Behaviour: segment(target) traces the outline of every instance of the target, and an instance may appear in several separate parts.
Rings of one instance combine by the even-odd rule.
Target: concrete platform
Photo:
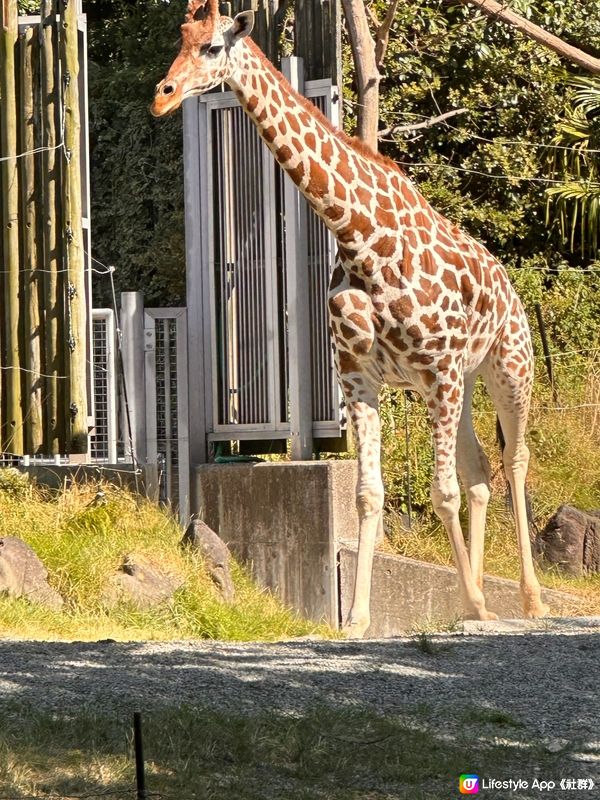
[[[595,616],[587,617],[549,617],[542,619],[502,619],[495,621],[485,621],[465,620],[460,625],[458,630],[465,635],[493,635],[537,633],[543,634],[548,633],[563,634],[600,633],[600,617]]]
[[[371,604],[371,625],[366,634],[368,638],[382,638],[401,635],[411,630],[427,627],[443,629],[453,625],[484,625],[489,623],[461,622],[462,612],[455,568],[436,565],[390,554],[376,553],[374,559]],[[484,576],[484,590],[488,609],[497,613],[502,620],[516,620],[523,617],[518,582],[493,576]],[[351,604],[356,561],[356,550],[344,546],[339,553],[340,573],[340,595],[342,618],[347,615]],[[569,594],[543,589],[541,595],[553,613],[559,614],[571,604],[573,599]],[[534,620],[519,620],[523,624],[539,622]]]
[[[192,492],[192,510],[225,540],[238,558],[251,566],[254,577],[262,585],[274,591],[287,604],[317,623],[324,620],[337,627],[346,616],[352,600],[358,527],[355,505],[356,462],[349,460],[203,465],[196,468]],[[444,627],[460,622],[462,614],[455,569],[376,552],[371,603],[372,623],[367,635],[372,638],[397,636],[426,625]],[[484,588],[489,608],[504,618],[519,618],[522,614],[518,583],[486,575]],[[573,598],[563,593],[545,590],[543,596],[554,614],[569,614]]]
[[[356,462],[348,460],[325,460],[308,462],[256,463],[240,463],[201,465],[196,468],[192,491],[193,509],[227,543],[236,557],[251,565],[253,575],[260,584],[275,591],[283,601],[308,618],[337,626],[339,610],[337,568],[337,553],[341,539],[357,537],[358,523],[355,505]]]

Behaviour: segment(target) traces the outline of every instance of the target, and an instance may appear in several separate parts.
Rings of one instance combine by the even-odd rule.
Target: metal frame
[[[233,92],[216,92],[184,101],[184,145],[189,366],[190,458],[193,464],[208,462],[210,442],[238,440],[271,440],[291,438],[292,459],[312,458],[315,438],[340,437],[345,423],[338,411],[342,401],[332,357],[325,300],[328,277],[335,261],[335,241],[318,218],[309,217],[308,207],[289,178],[278,180],[279,168],[240,107]],[[254,318],[238,330],[240,315],[259,313],[268,343],[264,350],[268,401],[267,414],[245,415],[252,421],[235,421],[231,413],[240,376],[249,375],[248,359],[256,358],[257,346],[238,342],[252,337]],[[317,100],[322,111],[336,124],[338,120],[337,90],[329,80],[312,81],[302,86],[303,60],[292,58],[282,60],[282,67],[290,82],[308,97]],[[247,181],[258,180],[251,197],[240,192],[231,199],[232,190],[242,178],[233,170],[248,165]],[[316,231],[312,257],[319,260],[319,286],[310,286],[308,231]],[[252,307],[242,308],[245,290],[260,274],[262,297]],[[307,333],[309,319],[316,318],[320,333],[311,340]],[[252,240],[252,253],[235,249]],[[315,317],[315,297],[322,306]],[[278,236],[285,239],[278,252]],[[251,236],[260,237],[260,248]],[[260,213],[260,223],[251,215]],[[326,400],[318,403],[319,392]]]
[[[171,396],[168,390],[171,384],[173,365],[166,365],[168,369],[164,376],[165,386],[165,405],[166,443],[177,442],[177,493],[171,484],[173,470],[170,463],[170,453],[168,453],[165,474],[167,482],[167,495],[170,499],[177,495],[175,508],[182,523],[187,523],[190,511],[190,484],[188,382],[187,312],[185,308],[147,308],[144,315],[146,428],[147,462],[155,465],[159,459],[159,444],[157,424],[157,385],[156,358],[156,330],[158,325],[174,321],[176,326],[176,363],[175,367],[176,397],[177,406],[174,410],[170,405]],[[171,437],[173,413],[176,415],[177,427],[176,437]]]
[[[94,331],[94,321],[104,321],[106,326],[104,346],[105,350],[105,366],[101,365],[95,358],[93,365],[92,395],[94,399],[95,415],[95,427],[99,424],[100,411],[95,397],[98,386],[97,371],[101,370],[105,373],[106,419],[102,421],[106,426],[106,445],[107,458],[94,457],[92,439],[100,434],[90,433],[90,453],[92,461],[113,464],[117,463],[117,444],[118,436],[117,413],[117,368],[115,315],[113,309],[92,309],[92,356],[94,356],[97,335]]]

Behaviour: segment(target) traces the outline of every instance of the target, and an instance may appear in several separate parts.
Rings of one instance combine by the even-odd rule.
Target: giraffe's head
[[[218,0],[189,0],[185,23],[181,26],[182,38],[181,49],[164,80],[157,85],[151,111],[154,116],[162,116],[176,110],[187,97],[203,93],[228,80],[234,68],[236,45],[252,31],[254,16],[252,11],[241,12],[233,20],[219,15]]]

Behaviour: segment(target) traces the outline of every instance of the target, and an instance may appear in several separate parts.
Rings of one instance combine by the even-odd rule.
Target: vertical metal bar
[[[107,324],[106,333],[107,394],[107,426],[108,448],[108,462],[112,464],[117,464],[117,362],[115,344],[116,340],[115,321],[114,313],[111,309],[106,312],[106,320]]]
[[[133,717],[135,762],[136,770],[136,782],[137,800],[146,800],[148,795],[146,790],[142,730],[141,714],[135,711]]]
[[[210,357],[206,360],[205,353],[210,353],[210,340],[211,316],[206,310],[207,300],[206,266],[208,262],[208,240],[210,235],[206,219],[208,186],[206,180],[201,181],[201,161],[206,164],[206,127],[207,107],[195,97],[183,102],[183,148],[186,167],[184,171],[186,271],[186,290],[189,326],[187,324],[187,349],[189,358],[188,379],[188,404],[189,436],[188,459],[190,464],[201,464],[207,460],[206,434],[210,412],[206,398],[212,394],[213,379]],[[202,178],[207,174],[204,168]]]
[[[182,308],[176,317],[177,331],[176,337],[177,355],[177,413],[178,427],[177,436],[178,458],[179,500],[179,522],[186,526],[190,517],[190,467],[188,442],[189,432],[188,387],[187,312]]]
[[[310,317],[310,292],[308,262],[307,227],[307,206],[289,177],[284,175],[284,203],[286,227],[287,308],[288,312],[289,398],[291,437],[291,460],[303,460],[312,458],[313,448],[312,419],[312,373],[310,336],[306,330],[306,322]],[[303,92],[303,61],[298,58],[283,58],[282,63],[282,72],[299,92]]]
[[[236,268],[239,304],[239,333],[238,340],[239,352],[238,356],[240,365],[238,389],[240,416],[239,421],[245,423],[250,419],[249,398],[249,372],[248,343],[251,336],[250,317],[247,300],[249,261],[248,254],[249,224],[247,166],[247,142],[245,118],[241,108],[237,106],[233,109],[235,123],[233,128],[234,144],[238,157],[238,165],[236,187]]]
[[[132,441],[125,446],[125,456],[144,464],[147,458],[146,433],[146,397],[144,373],[144,361],[141,356],[145,349],[145,341],[147,334],[144,328],[144,307],[143,294],[139,292],[122,292],[121,297],[121,325],[123,372],[122,378],[128,402]],[[128,432],[127,420],[122,425],[123,431]]]
[[[247,141],[251,162],[253,167],[251,171],[255,178],[251,186],[250,199],[249,239],[251,243],[251,257],[249,265],[249,306],[254,334],[251,338],[249,352],[249,371],[248,378],[250,383],[253,412],[253,422],[261,422],[265,419],[262,414],[259,370],[262,347],[260,314],[258,313],[260,292],[260,265],[262,261],[262,254],[260,244],[260,234],[257,216],[260,206],[259,183],[262,179],[261,147],[248,120],[246,118]]]
[[[168,319],[163,319],[156,322],[161,328],[162,332],[163,352],[163,376],[164,398],[164,430],[166,481],[167,496],[170,500],[173,496],[172,475],[173,468],[172,451],[171,447],[172,441],[172,415],[170,387],[171,383],[170,340],[170,328]]]
[[[157,462],[158,454],[157,405],[156,343],[156,322],[149,309],[144,315],[144,327],[143,331],[144,343],[143,349],[144,353],[145,375],[145,449],[146,463],[154,466]]]
[[[201,151],[206,169],[206,179],[201,181],[203,188],[201,197],[206,213],[206,221],[208,236],[203,262],[206,266],[203,275],[207,290],[205,294],[204,309],[209,339],[209,347],[206,355],[212,380],[206,387],[207,404],[210,410],[208,418],[210,432],[219,426],[219,402],[218,331],[220,320],[215,304],[217,280],[215,272],[215,251],[217,246],[215,238],[215,208],[214,199],[215,183],[214,164],[211,155],[219,140],[213,135],[212,120],[215,109],[212,101],[214,96],[208,95],[205,102],[201,102],[201,107],[206,109],[204,119],[200,118],[201,125],[200,138]]]

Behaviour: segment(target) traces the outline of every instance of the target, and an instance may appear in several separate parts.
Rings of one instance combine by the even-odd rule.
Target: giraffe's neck
[[[407,178],[392,165],[376,158],[354,142],[335,130],[317,109],[298,94],[287,81],[266,59],[254,43],[248,43],[240,56],[240,67],[229,81],[243,108],[256,125],[261,136],[279,163],[338,240],[342,252],[358,267],[364,259],[369,263],[371,249],[380,241],[383,233],[396,240],[401,236],[403,203],[417,201],[418,194]]]

